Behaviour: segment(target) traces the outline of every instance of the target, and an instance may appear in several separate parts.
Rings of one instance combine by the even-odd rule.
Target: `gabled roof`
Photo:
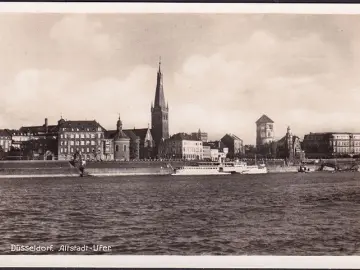
[[[237,136],[233,134],[227,134],[225,135],[224,135],[222,139],[226,138],[224,137],[229,137],[234,140],[238,140],[242,141],[242,139],[241,139]]]
[[[274,121],[270,119],[267,115],[266,116],[265,114],[261,116],[256,122],[256,124],[263,123],[274,123]]]

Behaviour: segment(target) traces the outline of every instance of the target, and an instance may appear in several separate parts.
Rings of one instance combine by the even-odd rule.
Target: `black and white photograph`
[[[0,255],[121,255],[175,255],[182,256],[221,255],[244,256],[348,256],[360,254],[360,33],[360,14],[326,14],[206,12],[119,12],[0,12]]]

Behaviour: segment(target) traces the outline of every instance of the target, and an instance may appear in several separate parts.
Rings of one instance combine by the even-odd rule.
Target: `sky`
[[[0,128],[18,128],[22,126],[43,124],[46,116],[51,124],[56,124],[60,117],[69,120],[97,120],[105,129],[114,129],[120,112],[124,128],[143,128],[150,124],[150,108],[154,98],[159,57],[161,56],[165,96],[169,106],[169,133],[207,131],[210,139],[220,139],[225,133],[233,133],[243,139],[245,144],[254,144],[256,133],[255,121],[264,113],[274,121],[275,136],[279,139],[285,135],[287,127],[291,127],[292,132],[301,137],[308,132],[337,131],[360,132],[360,87],[360,15],[233,14],[60,14],[0,13]]]

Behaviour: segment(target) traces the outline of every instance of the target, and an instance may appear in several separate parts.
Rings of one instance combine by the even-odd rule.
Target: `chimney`
[[[48,120],[49,119],[45,118],[45,132],[48,133]]]

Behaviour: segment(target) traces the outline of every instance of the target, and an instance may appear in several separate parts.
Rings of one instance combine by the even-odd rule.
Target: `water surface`
[[[111,252],[103,253],[122,255],[153,255],[157,254],[180,255],[336,255],[359,255],[358,241],[360,237],[360,173],[330,173],[290,174],[207,176],[186,177],[151,176],[92,178],[14,179],[0,179],[0,254],[11,254],[10,245],[54,245],[55,251],[51,254],[65,254],[57,250],[62,245],[111,245]],[[101,252],[88,251],[82,254],[101,254]],[[68,254],[80,254],[72,252]]]

